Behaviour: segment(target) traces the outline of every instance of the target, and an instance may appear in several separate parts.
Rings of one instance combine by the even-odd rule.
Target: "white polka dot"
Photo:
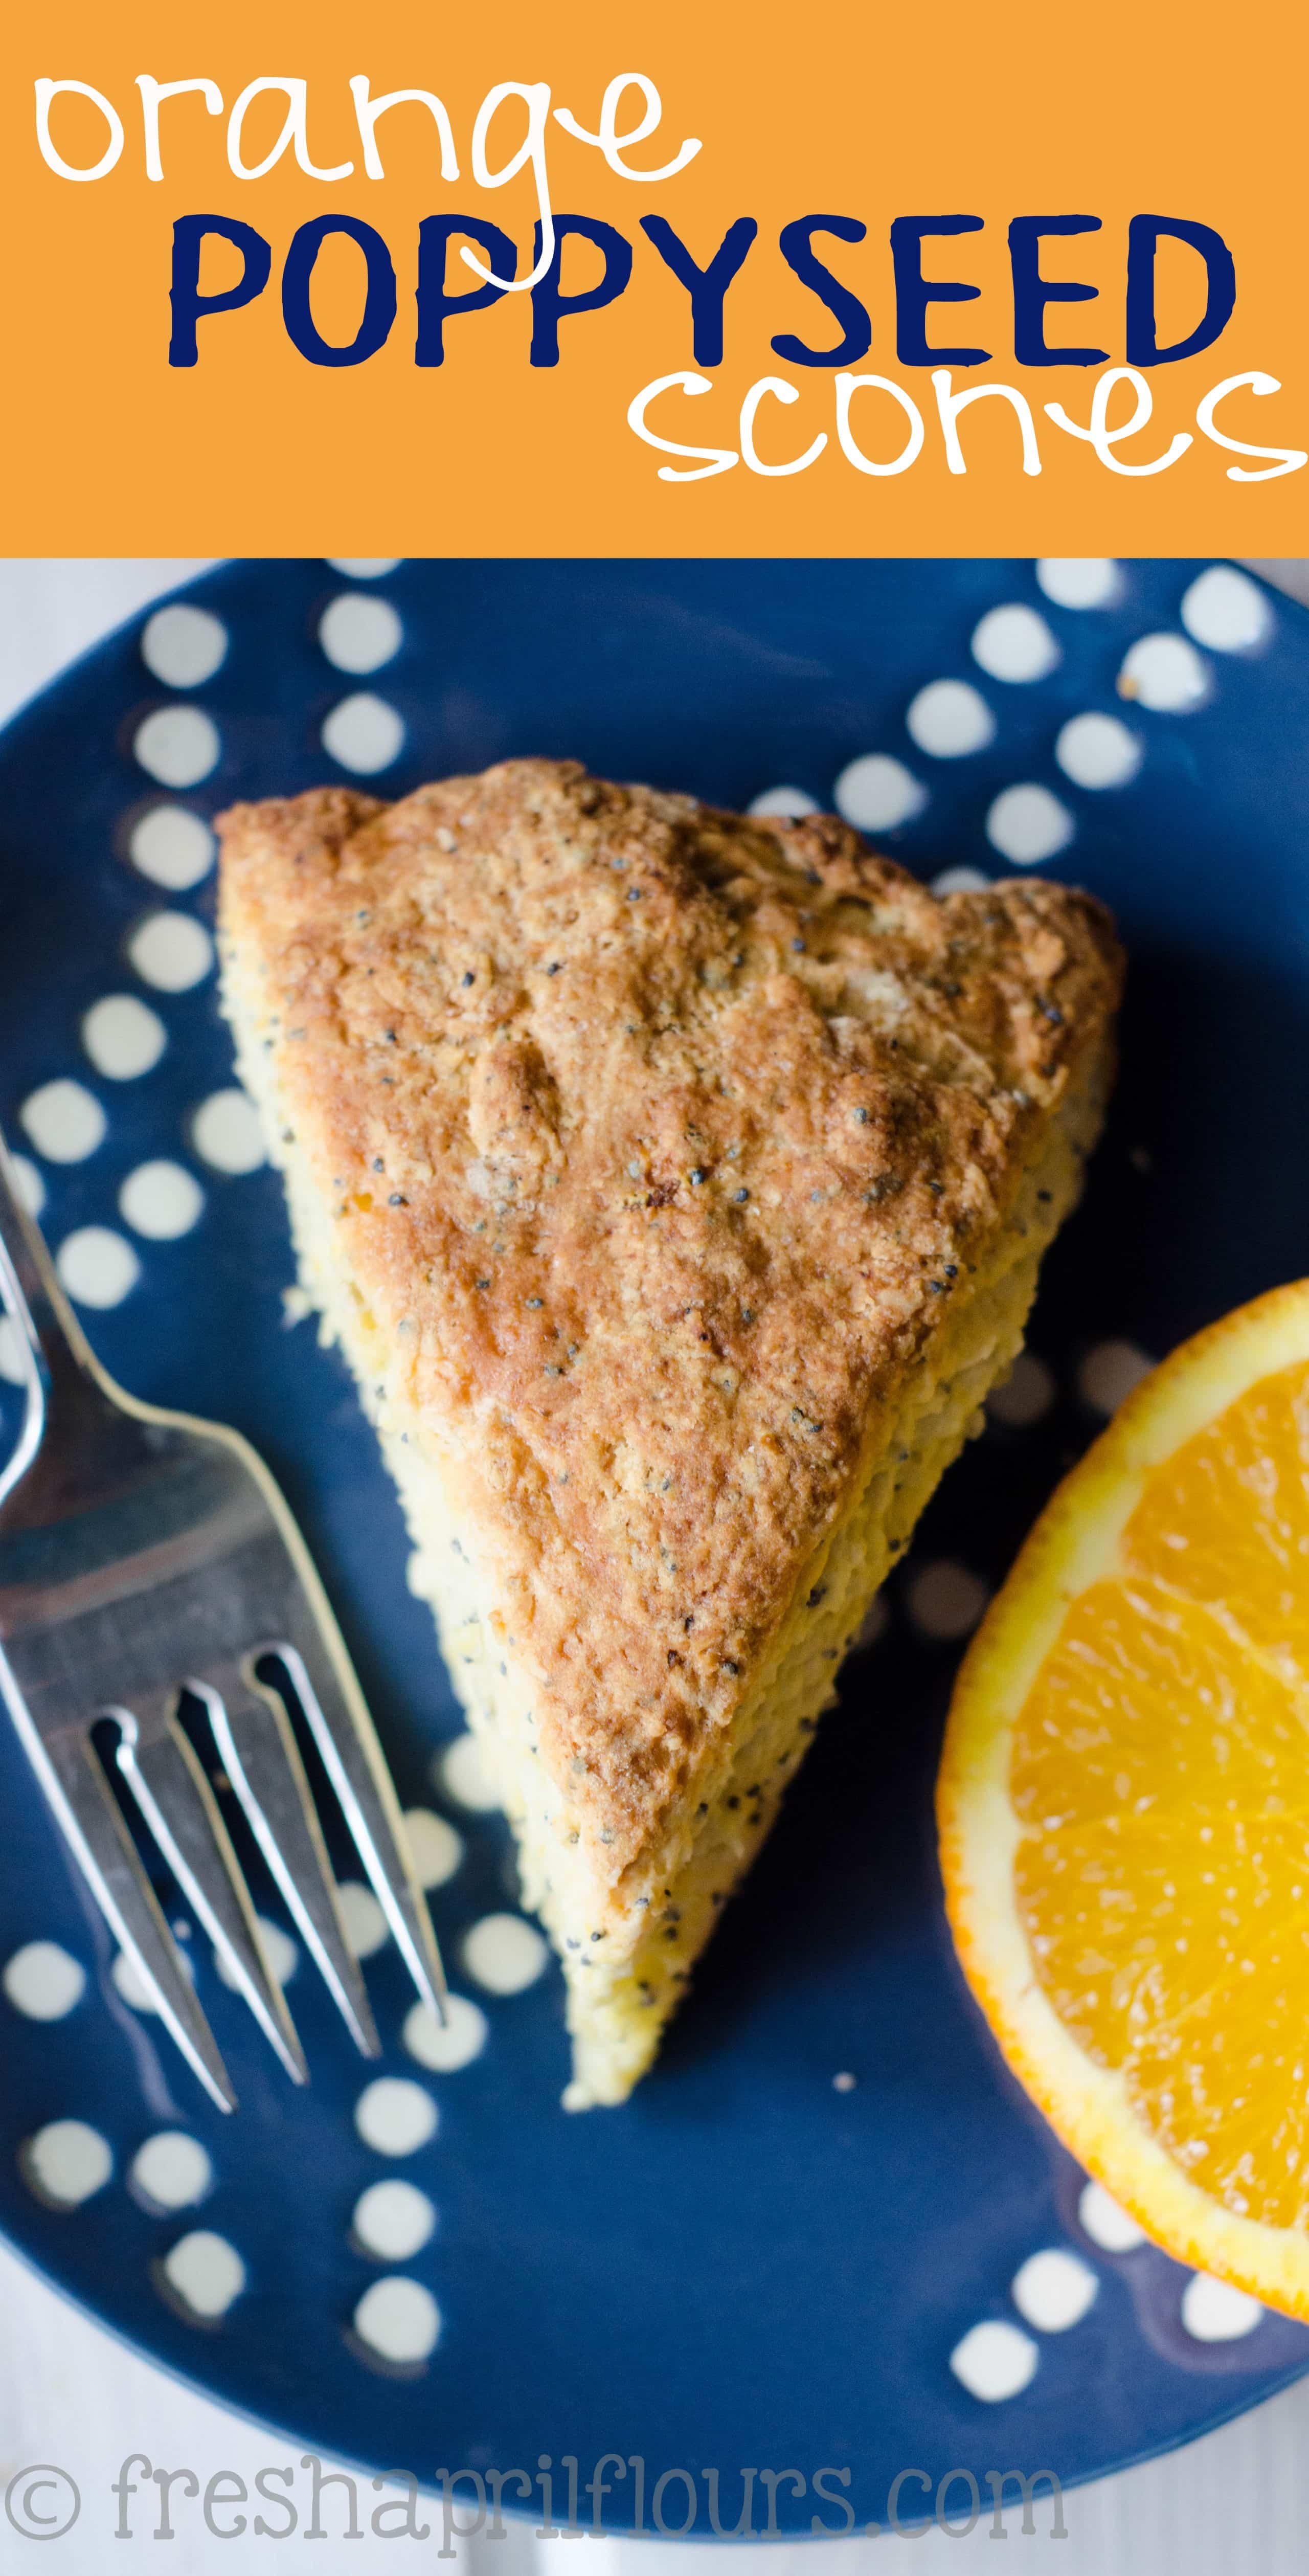
[[[259,1928],[265,1953],[271,1973],[279,1986],[285,1986],[293,1976],[299,1963],[299,1951],[295,1942],[276,1921],[260,1915]],[[221,1982],[232,1991],[240,1991],[235,1973],[220,1951],[214,1950],[214,1965]]]
[[[174,789],[190,788],[210,774],[219,760],[222,745],[214,722],[201,708],[188,705],[176,705],[156,710],[139,725],[132,746],[137,763],[161,784]]]
[[[155,2014],[158,2010],[158,2003],[153,1991],[146,1982],[134,1959],[128,1953],[119,1951],[113,1960],[111,1973],[114,1985],[121,1998],[135,2011],[145,2014]],[[182,1953],[187,1973],[191,1973],[190,1964]]]
[[[987,812],[985,828],[988,840],[1012,865],[1036,865],[1063,849],[1074,838],[1075,826],[1071,814],[1049,790],[1037,782],[1024,782],[1002,791]]]
[[[989,890],[992,880],[981,871],[971,866],[961,865],[947,868],[939,872],[931,881],[931,892],[942,898],[954,894],[983,892]]]
[[[403,558],[327,558],[330,567],[346,578],[361,580],[380,579],[395,570]]]
[[[517,1914],[500,1913],[484,1917],[469,1930],[462,1944],[462,1955],[468,1971],[487,1992],[507,1996],[523,1990],[539,1978],[548,1962],[548,1947],[537,1929]]]
[[[226,2239],[209,2230],[196,2230],[179,2240],[165,2258],[161,2269],[180,2302],[195,2316],[213,2321],[227,2312],[246,2285],[246,2270],[240,2255]]]
[[[138,2194],[157,2210],[170,2211],[193,2205],[202,2199],[213,2182],[213,2166],[208,2153],[200,2141],[181,2131],[162,2131],[147,2139],[138,2150],[130,2168],[130,2179]]]
[[[841,772],[833,789],[837,810],[848,823],[862,831],[892,830],[920,813],[928,801],[927,791],[902,763],[887,755],[868,754],[851,761]]]
[[[363,2141],[378,2153],[401,2156],[415,2152],[435,2135],[438,2124],[437,2105],[425,2088],[408,2079],[383,2077],[369,2084],[356,2102],[355,2125]]]
[[[369,2253],[386,2262],[407,2260],[430,2240],[436,2225],[436,2211],[429,2197],[408,2181],[390,2177],[374,2184],[362,2193],[353,2211],[352,2228],[354,2236]]]
[[[1037,581],[1044,594],[1054,603],[1068,609],[1088,609],[1109,605],[1118,594],[1120,586],[1119,568],[1113,559],[1089,558],[1039,559],[1036,564]]]
[[[1130,1393],[1150,1371],[1154,1364],[1138,1347],[1123,1339],[1111,1339],[1094,1347],[1083,1359],[1077,1373],[1078,1393],[1090,1409],[1107,1417],[1112,1416]]]
[[[79,1083],[70,1078],[58,1078],[40,1087],[21,1104],[19,1118],[34,1148],[49,1161],[63,1164],[83,1160],[99,1147],[106,1133],[107,1120],[99,1101]]]
[[[26,2017],[40,2021],[62,2020],[78,2004],[86,1988],[86,1974],[80,1963],[59,1945],[46,1939],[26,1944],[9,1957],[3,1972],[3,1989],[11,2005]]]
[[[1076,784],[1090,791],[1122,786],[1137,773],[1143,754],[1143,746],[1137,737],[1115,717],[1091,711],[1069,720],[1062,728],[1055,743],[1055,759],[1067,776]]]
[[[909,1617],[922,1634],[939,1641],[953,1642],[970,1633],[980,1619],[989,1599],[988,1587],[969,1569],[951,1560],[941,1560],[925,1565],[910,1581],[905,1602]]]
[[[1024,2261],[1010,2287],[1015,2306],[1028,2324],[1043,2332],[1052,2333],[1067,2331],[1086,2315],[1098,2295],[1099,2283],[1094,2271],[1076,2255],[1062,2248],[1043,2248]]]
[[[352,674],[371,673],[392,660],[404,637],[398,613],[385,598],[360,594],[343,594],[329,604],[320,621],[317,637],[324,655],[335,667]]]
[[[360,1960],[372,1956],[385,1945],[390,1936],[385,1914],[372,1890],[359,1881],[348,1880],[338,1885],[338,1901],[346,1940],[353,1956]]]
[[[220,666],[228,649],[227,631],[219,619],[206,610],[178,602],[156,610],[146,624],[141,641],[142,660],[155,677],[170,687],[193,688],[212,676]]]
[[[788,785],[780,785],[765,790],[751,801],[747,809],[748,816],[759,818],[773,817],[782,819],[799,820],[819,811],[818,801],[804,789]]]
[[[833,2089],[841,2094],[848,2094],[857,2088],[857,2078],[851,2071],[843,2071],[838,2073],[832,2078]]]
[[[30,1373],[25,1339],[15,1321],[7,1315],[0,1314],[0,1378],[15,1386],[27,1385]]]
[[[482,2052],[488,2033],[486,2018],[476,2004],[461,1995],[452,1994],[447,1997],[447,2019],[444,2026],[429,2005],[419,2002],[410,2007],[403,2028],[403,2042],[410,2055],[427,2069],[438,2072],[457,2071],[472,2062]]]
[[[142,1164],[128,1176],[120,1189],[118,1203],[121,1216],[140,1235],[151,1240],[169,1240],[178,1238],[193,1228],[204,1207],[204,1193],[192,1175],[183,1167],[164,1159]]]
[[[1097,2181],[1091,2180],[1084,2186],[1078,2205],[1079,2222],[1092,2241],[1108,2253],[1124,2253],[1135,2249],[1147,2241],[1145,2230],[1117,2204]]]
[[[1187,712],[1198,706],[1208,694],[1208,679],[1204,664],[1190,642],[1182,635],[1155,633],[1141,639],[1131,647],[1122,664],[1117,683],[1119,694],[1150,710],[1160,712]]]
[[[257,1110],[244,1092],[233,1088],[214,1093],[196,1109],[191,1124],[192,1143],[201,1159],[215,1169],[231,1176],[245,1175],[261,1167],[267,1159]]]
[[[141,1266],[130,1244],[116,1232],[97,1224],[74,1230],[65,1238],[56,1255],[56,1269],[67,1292],[74,1301],[91,1309],[106,1310],[119,1305],[138,1281]]]
[[[46,1200],[45,1184],[36,1166],[24,1154],[10,1153],[11,1169],[21,1202],[31,1216],[39,1219]]]
[[[360,2300],[354,2312],[354,2326],[359,2337],[384,2359],[396,2365],[412,2365],[426,2359],[436,2347],[442,2326],[437,2302],[423,2284],[403,2276],[392,2276],[373,2283]]]
[[[989,2404],[1012,2398],[1029,2385],[1039,2363],[1039,2350],[1030,2337],[1008,2322],[996,2320],[978,2323],[961,2339],[949,2356],[949,2365],[956,2378],[976,2398]]]
[[[1215,650],[1228,652],[1247,651],[1264,642],[1272,625],[1271,613],[1264,594],[1248,576],[1229,565],[1214,565],[1198,576],[1187,589],[1181,605],[1182,622],[1196,642]]]
[[[1031,1426],[1047,1414],[1055,1401],[1056,1389],[1054,1377],[1047,1364],[1033,1354],[1022,1352],[1017,1358],[1007,1379],[993,1389],[987,1399],[987,1413],[1006,1427],[1023,1428]]]
[[[135,971],[152,987],[172,994],[191,989],[210,973],[213,965],[213,943],[205,926],[190,915],[172,911],[161,911],[148,915],[127,942],[127,955]]]
[[[1196,2272],[1188,2282],[1182,2296],[1181,2317],[1184,2328],[1195,2340],[1205,2342],[1225,2342],[1243,2338],[1256,2328],[1264,2313],[1263,2307],[1251,2294],[1230,2283]]]
[[[389,704],[372,693],[360,692],[339,702],[328,715],[322,727],[321,738],[325,749],[339,765],[357,774],[372,775],[389,767],[398,758],[406,735],[402,719]]]
[[[926,685],[913,699],[906,716],[906,727],[919,748],[933,758],[955,758],[972,754],[989,744],[995,733],[994,719],[983,698],[968,682],[945,679]]]
[[[157,1014],[136,996],[124,994],[106,996],[87,1012],[82,1023],[82,1043],[96,1070],[109,1079],[119,1081],[133,1080],[152,1069],[162,1056],[167,1043],[167,1033]]]
[[[463,1844],[459,1835],[446,1819],[425,1808],[407,1810],[404,1819],[408,1849],[414,1873],[423,1889],[430,1889],[443,1885],[454,1875],[463,1857]]]
[[[181,807],[166,804],[154,807],[134,825],[128,843],[130,857],[137,870],[161,887],[174,892],[188,890],[202,881],[213,865],[216,844],[208,825],[198,816]]]
[[[484,1748],[471,1733],[465,1733],[443,1748],[434,1759],[433,1770],[438,1783],[452,1799],[470,1811],[489,1812],[499,1807],[500,1799]]]
[[[1061,660],[1060,648],[1044,619],[1025,603],[1006,603],[986,612],[972,634],[971,649],[975,660],[990,676],[1008,683],[1032,683],[1048,675]]]
[[[38,2196],[64,2208],[80,2205],[104,2186],[113,2171],[113,2155],[108,2141],[94,2128],[78,2119],[63,2119],[47,2124],[24,2143],[19,2160],[25,2179]]]

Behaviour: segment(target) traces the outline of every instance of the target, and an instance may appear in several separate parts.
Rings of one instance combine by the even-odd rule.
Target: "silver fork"
[[[421,1998],[443,2016],[445,1986],[427,1905],[410,1869],[395,1791],[340,1633],[290,1510],[267,1469],[238,1433],[134,1400],[97,1363],[68,1304],[0,1137],[0,1300],[17,1323],[25,1364],[25,1415],[17,1447],[0,1473],[0,1690],[45,1794],[106,1920],[196,2074],[221,2108],[237,2104],[230,2079],[92,1737],[102,1717],[117,1723],[114,1761],[140,1817],[197,1919],[293,2080],[307,2081],[307,2066],[210,1779],[178,1717],[184,1689],[203,1706],[220,1764],[301,1935],[362,2053],[380,2053],[365,1986],[347,1939],[320,1824],[284,1700],[262,1669],[272,1657],[304,1715],[371,1884]]]

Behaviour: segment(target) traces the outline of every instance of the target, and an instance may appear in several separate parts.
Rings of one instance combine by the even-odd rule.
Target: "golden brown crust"
[[[601,783],[573,763],[521,760],[427,787],[393,806],[341,789],[235,810],[222,818],[222,931],[276,1016],[279,1095],[337,1215],[338,1257],[394,1344],[404,1321],[414,1391],[476,1531],[517,1651],[540,1679],[541,1750],[614,1881],[675,1804],[705,1737],[723,1727],[877,1430],[996,1229],[1078,1062],[1101,1042],[1120,990],[1121,958],[1107,913],[1087,895],[1028,879],[938,900],[834,818],[741,820],[676,796]]]

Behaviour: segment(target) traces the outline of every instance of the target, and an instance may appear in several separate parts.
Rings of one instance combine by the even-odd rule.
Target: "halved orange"
[[[1169,2253],[1300,2317],[1309,2317],[1309,1281],[1270,1293],[1187,1343],[1141,1384],[1051,1501],[971,1646],[957,1683],[937,1789],[948,1915],[964,1971],[1010,2066],[1076,2157]]]

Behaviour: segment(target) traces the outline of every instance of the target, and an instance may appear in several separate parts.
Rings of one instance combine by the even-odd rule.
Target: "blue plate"
[[[1186,2330],[1187,2275],[1149,2247],[1109,2252],[1079,2217],[1083,2179],[1006,2078],[953,1965],[935,1875],[930,1790],[956,1645],[934,1632],[968,1616],[968,1585],[918,1585],[942,1560],[991,1586],[1131,1358],[1159,1352],[1309,1261],[1309,623],[1241,576],[1172,562],[1106,568],[1104,596],[1072,606],[1067,569],[1025,563],[233,563],[182,596],[220,622],[220,666],[188,688],[164,685],[145,661],[139,620],[39,697],[0,740],[0,1116],[45,1193],[44,1225],[73,1277],[109,1293],[86,1327],[108,1367],[138,1395],[235,1422],[280,1477],[317,1553],[408,1805],[446,1809],[464,1846],[431,1901],[456,1986],[479,2002],[489,2035],[468,2064],[428,2074],[406,2051],[404,1977],[383,1949],[369,1965],[386,2070],[425,2085],[438,2134],[393,2162],[368,2146],[353,2113],[371,2072],[351,2052],[325,1996],[302,1966],[291,1995],[315,2082],[298,2096],[203,1958],[197,1975],[243,2102],[225,2121],[113,1977],[15,1740],[0,1734],[0,1961],[36,1940],[58,1943],[87,1973],[77,2004],[41,2022],[5,2001],[0,2225],[46,2275],[158,2361],[300,2440],[426,2482],[445,2468],[644,2460],[644,2521],[709,2533],[707,2470],[729,2529],[741,2514],[741,2469],[797,2471],[774,2484],[776,2529],[912,2518],[947,2472],[1048,2469],[1066,2485],[1187,2439],[1309,2365],[1309,2334],[1265,2315],[1230,2340]],[[436,1748],[459,1729],[396,1507],[343,1368],[282,1305],[293,1271],[276,1179],[220,1169],[230,1051],[202,946],[143,917],[208,921],[213,876],[162,891],[131,853],[185,875],[187,846],[158,807],[205,815],[348,773],[320,737],[400,750],[365,783],[401,794],[423,779],[525,750],[689,789],[726,806],[784,785],[860,815],[902,813],[880,836],[912,869],[1002,871],[1035,848],[1118,911],[1133,963],[1121,1085],[1085,1204],[1047,1265],[1031,1342],[1050,1379],[1029,1376],[1032,1424],[998,1423],[951,1473],[898,1577],[882,1638],[847,1673],[839,1707],[705,1962],[653,2075],[627,2107],[570,2119],[558,2106],[567,2068],[552,1970],[511,1995],[478,1990],[463,1944],[484,1916],[513,1908],[501,1824],[439,1787]],[[398,2271],[434,2295],[442,2321],[427,2359],[387,2368],[352,2321],[369,2286]],[[180,2127],[207,2147],[214,2183],[203,2205],[170,2214],[142,2204],[128,2170],[143,2139]],[[109,2142],[113,2172],[75,2208],[28,2187],[28,2141],[76,2118]],[[380,2263],[351,2232],[362,2190],[401,2175],[438,2213],[433,2238],[409,2262]],[[1038,2249],[1066,2248],[1090,2269],[1096,2295],[1065,2332],[1024,2323],[1011,2284]],[[166,2291],[177,2240],[211,2231],[237,2250],[245,2287],[207,2327]],[[96,1149],[63,1163],[34,1151],[23,1109],[47,1083],[71,1079],[102,1104]],[[135,1233],[118,1205],[143,1163],[179,1164],[205,1194],[191,1228],[168,1240]],[[91,1005],[133,993],[158,1015],[167,1046],[150,1071],[109,1080]],[[950,2366],[978,2323],[1007,2323],[1008,2399],[985,2403]],[[396,648],[367,676],[333,667],[318,639],[342,592],[390,603],[396,619],[341,625],[353,662]],[[607,2472],[607,2528],[634,2521],[636,2470]],[[188,641],[155,626],[145,652],[179,679]],[[971,725],[978,744],[946,757],[934,726]]]

